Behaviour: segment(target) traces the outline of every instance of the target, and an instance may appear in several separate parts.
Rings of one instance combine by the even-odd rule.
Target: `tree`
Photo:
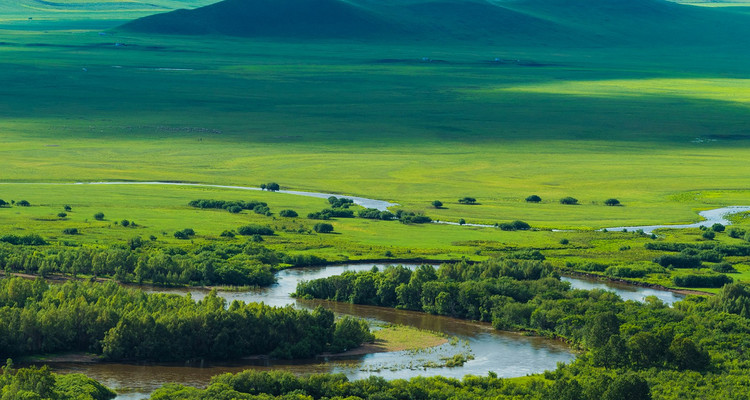
[[[0,207],[8,207],[9,205],[10,204],[5,201],[1,199],[0,200]]]
[[[266,190],[266,184],[264,183],[260,185],[261,190]]]
[[[708,231],[703,232],[702,237],[705,239],[709,240],[713,240],[715,237],[716,236],[715,231],[711,230],[706,230]]]
[[[60,218],[64,218],[67,217],[67,213],[63,212],[61,212],[56,215]]]
[[[442,207],[443,205],[443,203],[442,202],[438,200],[435,200],[431,203],[434,208],[438,209]]]
[[[458,200],[458,202],[462,204],[467,204],[471,205],[476,204],[476,199],[472,197],[464,197]]]
[[[105,216],[104,213],[100,212],[96,212],[98,213],[94,214],[94,219],[100,221],[104,220]]]
[[[67,228],[63,230],[63,233],[69,235],[76,235],[79,233],[77,228]]]
[[[561,198],[559,202],[562,204],[567,205],[576,205],[578,202],[578,200],[572,197],[568,196],[568,197]]]
[[[280,187],[278,183],[272,182],[271,183],[267,183],[265,186],[265,190],[271,191],[274,192],[280,190]]]
[[[120,225],[124,227],[128,227],[130,225],[130,221],[125,219],[123,219],[120,223]]]
[[[28,201],[24,200],[22,200],[16,203],[19,206],[25,207],[29,207],[31,205]]]
[[[537,203],[541,202],[542,198],[537,195],[530,195],[524,200],[527,202],[533,203]]]
[[[725,226],[723,224],[719,223],[716,223],[712,225],[711,229],[715,232],[722,232],[725,230]]]
[[[604,204],[608,206],[617,206],[621,204],[619,200],[614,198],[610,198],[606,200],[605,200]]]
[[[331,224],[327,223],[316,223],[314,227],[315,232],[320,233],[328,233],[333,232],[334,228]]]
[[[298,217],[298,213],[296,211],[289,209],[284,209],[286,210],[281,210],[279,213],[280,216],[283,217],[293,218]]]
[[[633,373],[627,373],[622,375],[618,375],[609,386],[602,397],[605,400],[651,400],[650,390],[647,382],[641,377]]]
[[[64,208],[64,209],[66,212],[70,212],[72,209],[73,208],[69,205],[65,205]]]
[[[460,220],[459,218],[458,224],[460,225],[464,225],[466,223],[465,219],[461,218]]]

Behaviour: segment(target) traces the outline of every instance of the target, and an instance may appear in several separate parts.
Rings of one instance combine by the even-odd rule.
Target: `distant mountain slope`
[[[5,0],[0,2],[0,14],[22,12],[26,13],[41,12],[70,11],[89,11],[93,12],[100,11],[131,11],[136,10],[149,11],[166,11],[184,8],[194,8],[204,6],[219,1],[217,0],[49,0]]]
[[[212,34],[248,37],[276,37],[306,39],[313,38],[370,39],[407,41],[411,40],[439,42],[456,40],[487,43],[561,45],[578,46],[684,44],[688,43],[719,44],[723,41],[742,40],[750,36],[750,19],[738,14],[709,8],[682,5],[664,0],[226,0],[190,11],[182,10],[142,18],[121,26],[123,30],[138,32],[193,35]]]

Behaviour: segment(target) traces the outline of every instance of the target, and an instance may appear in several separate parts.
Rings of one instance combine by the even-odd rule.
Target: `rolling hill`
[[[181,10],[145,17],[123,25],[120,29],[127,31],[165,34],[198,35],[208,34],[247,37],[362,39],[432,42],[454,41],[530,45],[604,46],[615,45],[682,45],[686,44],[715,45],[750,38],[750,21],[746,16],[717,9],[684,5],[662,0],[379,0],[226,0],[221,2],[192,10]]]

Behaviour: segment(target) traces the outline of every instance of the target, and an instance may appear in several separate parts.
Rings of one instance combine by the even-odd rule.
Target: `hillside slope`
[[[194,35],[213,34],[247,37],[366,39],[443,42],[452,41],[529,45],[607,46],[612,45],[679,45],[690,44],[713,45],[746,40],[750,35],[750,20],[745,16],[716,9],[683,5],[661,0],[351,0],[226,0],[219,3],[192,10],[181,10],[142,18],[124,25],[120,29],[136,32]]]

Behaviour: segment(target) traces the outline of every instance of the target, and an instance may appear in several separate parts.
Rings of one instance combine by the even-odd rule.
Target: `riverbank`
[[[581,277],[619,284],[635,286],[664,291],[687,296],[688,295],[706,295],[713,296],[713,293],[689,289],[680,289],[672,288],[661,285],[621,278],[615,278],[591,273],[572,270],[564,270],[562,275],[564,276],[569,275],[573,277]]]

